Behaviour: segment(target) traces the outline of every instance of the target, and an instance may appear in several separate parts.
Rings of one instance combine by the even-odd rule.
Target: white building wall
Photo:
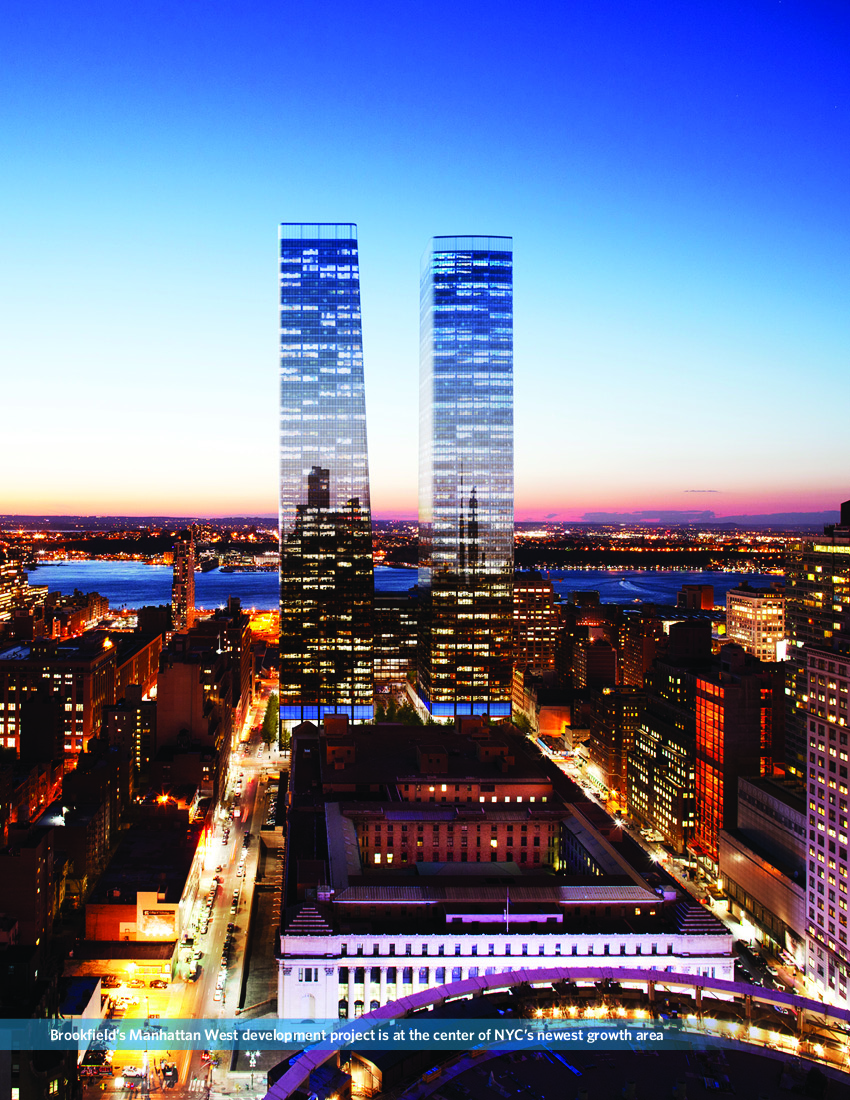
[[[807,919],[807,977],[825,1001],[843,1007],[850,1007],[848,976],[850,969],[850,945],[848,941],[848,895],[850,891],[850,851],[848,823],[850,751],[848,721],[850,704],[850,660],[831,651],[807,648],[808,681],[807,711],[809,758],[808,770]]]
[[[541,935],[529,930],[517,934],[373,936],[281,937],[282,996],[279,982],[279,1016],[283,1018],[338,1018],[340,1000],[348,1000],[349,1017],[358,1014],[356,1002],[363,1001],[363,1012],[421,990],[480,975],[532,968],[575,966],[657,970],[734,980],[731,934],[691,936],[673,934]],[[339,972],[348,967],[350,981],[344,986]],[[355,971],[362,967],[364,982],[355,983]],[[396,968],[396,981],[390,981],[389,971]],[[404,970],[410,970],[410,982],[404,982]]]

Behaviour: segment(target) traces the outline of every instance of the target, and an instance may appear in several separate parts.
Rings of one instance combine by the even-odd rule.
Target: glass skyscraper
[[[510,715],[513,558],[513,388],[512,239],[508,237],[454,236],[434,238],[423,262],[421,282],[419,530],[419,584],[423,595],[419,655],[419,695],[434,718],[475,714]]]
[[[345,713],[353,720],[369,720],[373,714],[372,600],[373,576],[358,253],[355,224],[288,224],[280,225],[280,531],[281,541],[280,712],[282,721],[318,720],[326,713]]]

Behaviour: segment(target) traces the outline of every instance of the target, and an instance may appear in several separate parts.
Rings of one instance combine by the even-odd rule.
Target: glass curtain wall
[[[420,634],[419,695],[434,717],[475,714],[510,715],[513,558],[513,394],[512,239],[508,237],[458,236],[434,238],[423,260],[421,284],[419,582],[423,595],[423,620]]]
[[[326,713],[345,713],[353,720],[370,720],[373,714],[372,626],[373,572],[357,234],[355,224],[284,224],[280,225],[280,519],[281,553],[280,701],[282,721],[318,720]]]

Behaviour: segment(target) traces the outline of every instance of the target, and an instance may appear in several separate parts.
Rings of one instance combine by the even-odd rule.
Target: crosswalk
[[[196,1077],[191,1080],[188,1087],[190,1092],[202,1092],[206,1090],[206,1082],[205,1078]]]

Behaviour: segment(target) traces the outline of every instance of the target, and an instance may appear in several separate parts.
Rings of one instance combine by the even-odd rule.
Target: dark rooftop
[[[486,728],[478,736],[447,730],[443,727],[420,727],[388,723],[375,725],[357,725],[343,738],[328,738],[316,731],[315,735],[322,781],[329,784],[395,784],[399,779],[409,781],[433,774],[418,760],[419,753],[446,754],[448,771],[439,774],[442,781],[480,780],[500,782],[515,782],[519,780],[548,781],[540,756],[523,735],[503,726]],[[478,748],[482,745],[504,745],[513,762],[503,771],[499,758],[480,760]],[[325,746],[329,744],[354,744],[356,760],[327,762]],[[300,745],[310,735],[303,726],[296,740]]]
[[[134,827],[125,833],[118,848],[88,901],[95,903],[134,904],[137,891],[165,891],[164,901],[175,904],[181,897],[201,833],[201,825],[187,825],[179,818],[167,818],[163,815],[160,827],[154,828],[149,824]]]
[[[74,947],[74,958],[80,960],[104,959],[108,960],[135,959],[151,961],[170,961],[176,948],[176,941],[161,942],[141,941],[131,941],[83,940]]]

